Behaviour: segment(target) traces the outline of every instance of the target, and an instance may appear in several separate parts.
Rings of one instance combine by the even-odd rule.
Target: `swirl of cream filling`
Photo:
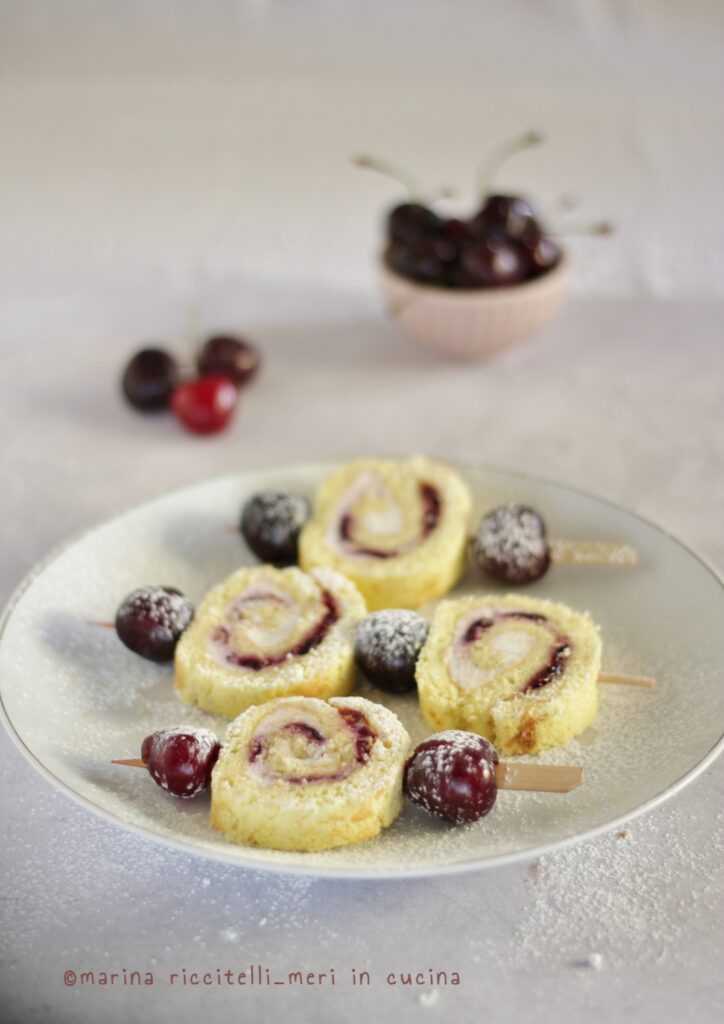
[[[268,783],[281,780],[289,784],[336,782],[345,779],[368,760],[376,737],[362,712],[349,708],[329,708],[322,716],[292,707],[277,708],[266,716],[259,724],[248,743],[248,761],[252,772]]]
[[[208,650],[215,659],[224,665],[257,670],[281,663],[287,659],[305,654],[322,641],[331,627],[340,616],[332,594],[321,587],[312,601],[301,603],[272,582],[260,580],[229,604],[224,611],[223,620],[211,630],[208,640]]]
[[[538,689],[550,683],[562,673],[572,650],[571,641],[542,615],[521,611],[513,611],[487,607],[476,609],[460,620],[448,656],[448,665],[451,677],[460,689],[471,691],[488,683],[503,672],[511,670],[528,658],[536,648],[545,647],[545,656],[518,691],[523,693]]]
[[[442,500],[436,488],[425,482],[418,482],[420,509],[419,521],[409,519],[401,502],[381,475],[372,471],[364,471],[356,477],[339,502],[329,525],[327,539],[329,546],[347,556],[362,558],[393,558],[416,548],[436,528],[442,512]]]

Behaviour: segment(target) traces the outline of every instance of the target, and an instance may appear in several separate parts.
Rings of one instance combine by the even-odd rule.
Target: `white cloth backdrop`
[[[581,201],[570,222],[608,217],[619,231],[613,240],[575,242],[576,288],[586,292],[666,296],[724,294],[724,115],[724,10],[717,0],[380,0],[307,0],[303,2],[155,0],[130,4],[5,0],[0,5],[0,140],[0,270],[5,283],[141,281],[182,288],[204,273],[273,271],[356,286],[369,281],[381,209],[400,194],[394,184],[350,168],[348,158],[363,149],[408,164],[430,185],[455,185],[463,205],[471,203],[474,172],[487,151],[505,138],[534,127],[548,134],[546,147],[516,159],[499,181],[502,187],[527,191],[550,212],[562,194]]]

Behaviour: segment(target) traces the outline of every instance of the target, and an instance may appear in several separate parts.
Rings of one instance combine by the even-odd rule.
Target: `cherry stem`
[[[589,225],[575,225],[564,228],[560,230],[548,231],[547,234],[551,237],[587,236],[604,237],[612,235],[615,231],[613,225],[607,222],[599,222]]]
[[[406,170],[386,161],[362,154],[352,158],[352,164],[358,167],[375,171],[402,184],[407,191],[410,199],[418,198],[421,193],[418,181]]]
[[[126,766],[139,767],[147,768],[148,766],[146,762],[141,759],[133,758],[135,759],[121,759],[111,760],[111,764],[117,764]]]
[[[484,197],[491,193],[494,178],[501,166],[515,155],[540,144],[544,141],[544,137],[540,132],[530,131],[523,135],[507,141],[499,146],[488,158],[479,171],[477,179],[477,192]]]
[[[87,620],[87,624],[90,626],[102,628],[115,629],[115,623],[113,622],[92,620]]]
[[[201,334],[201,320],[199,307],[199,303],[197,300],[187,311],[183,333],[187,341],[188,348],[192,349],[196,346]],[[195,369],[188,376],[195,376]]]

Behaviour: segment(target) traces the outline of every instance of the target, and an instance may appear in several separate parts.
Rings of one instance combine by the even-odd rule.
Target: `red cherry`
[[[209,434],[217,432],[225,428],[235,410],[238,398],[238,388],[230,379],[221,375],[212,375],[187,381],[174,390],[171,400],[171,407],[176,416],[190,431],[200,434]]]

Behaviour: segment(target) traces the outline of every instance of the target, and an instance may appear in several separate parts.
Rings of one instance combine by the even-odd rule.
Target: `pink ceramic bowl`
[[[530,281],[498,288],[455,290],[420,284],[400,276],[383,263],[381,270],[381,282],[389,313],[409,337],[447,357],[465,360],[479,360],[536,334],[549,322],[559,308],[565,296],[569,274],[567,261],[564,254],[556,267],[540,277]]]

